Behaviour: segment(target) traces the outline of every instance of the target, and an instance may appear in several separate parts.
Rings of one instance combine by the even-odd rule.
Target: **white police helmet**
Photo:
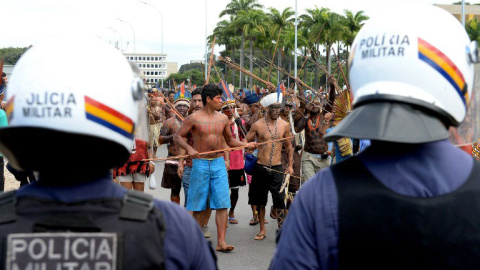
[[[41,171],[62,167],[71,168],[80,163],[84,170],[96,168],[108,169],[122,164],[128,157],[132,147],[134,137],[141,137],[145,139],[147,131],[140,131],[139,127],[146,128],[146,111],[142,108],[145,103],[143,82],[139,74],[120,52],[100,39],[80,37],[55,39],[35,45],[24,54],[15,66],[11,76],[6,98],[7,102],[6,112],[9,119],[9,126],[0,130],[0,151],[5,154],[10,162],[16,167]]]
[[[443,9],[428,5],[416,5],[386,10],[380,15],[369,20],[359,32],[354,41],[349,60],[350,82],[354,97],[354,110],[325,138],[332,139],[342,137],[365,138],[378,140],[411,143],[419,143],[440,140],[448,137],[447,126],[457,126],[465,117],[474,82],[474,63],[478,62],[478,51],[476,42],[471,42],[465,30],[455,17]]]

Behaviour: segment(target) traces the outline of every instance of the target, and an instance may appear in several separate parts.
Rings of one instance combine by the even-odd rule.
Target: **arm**
[[[180,158],[179,161],[178,165],[177,174],[180,178],[183,178],[184,166],[184,158]],[[178,154],[178,155],[182,156],[186,154],[186,150],[182,148],[179,147]]]
[[[224,154],[225,164],[227,171],[230,170],[230,151],[225,151]],[[224,148],[228,148],[228,147],[225,142],[224,144]]]
[[[225,121],[223,132],[223,136],[226,143],[229,147],[241,147],[246,145],[246,143],[244,142],[242,142],[233,138],[230,127],[230,123],[227,118],[228,117],[224,116]]]
[[[243,140],[243,141],[248,142],[249,142],[253,141],[257,134],[257,126],[259,125],[254,124],[249,131],[246,136]]]
[[[293,175],[294,172],[293,167],[293,152],[292,141],[293,140],[289,139],[285,141],[286,145],[286,150],[288,157],[288,168],[286,169],[286,173]],[[286,131],[284,135],[284,138],[292,136],[291,131],[290,133],[290,128],[288,123],[285,123],[285,129]]]
[[[295,131],[296,133],[300,133],[305,127],[307,122],[307,118],[302,115],[301,115],[299,119],[294,121],[294,125]]]
[[[173,140],[175,144],[181,148],[185,149],[187,151],[188,155],[197,156],[198,156],[198,152],[189,145],[186,139],[188,133],[192,131],[194,126],[195,119],[194,114],[189,116],[185,119],[185,120],[182,126],[176,133],[174,136]]]
[[[173,138],[174,134],[169,135],[167,134],[170,134],[170,121],[166,121],[161,130],[159,138],[159,142],[160,144],[164,144],[171,143],[173,140]]]

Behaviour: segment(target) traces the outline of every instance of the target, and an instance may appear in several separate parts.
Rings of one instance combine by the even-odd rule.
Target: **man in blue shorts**
[[[188,155],[194,157],[191,175],[189,191],[187,201],[187,210],[193,211],[193,216],[202,227],[202,216],[201,212],[206,209],[207,197],[210,196],[210,208],[216,211],[216,220],[218,239],[216,250],[223,252],[229,252],[234,250],[234,246],[226,244],[225,239],[227,220],[227,208],[231,207],[230,200],[228,179],[223,152],[217,152],[206,154],[200,153],[219,150],[223,145],[224,140],[229,147],[241,147],[256,148],[256,143],[248,143],[241,142],[233,138],[230,128],[230,122],[226,116],[218,111],[223,106],[222,95],[222,91],[217,85],[211,84],[204,86],[201,94],[204,107],[200,110],[186,118],[183,125],[174,136],[174,140],[176,144],[187,151]],[[192,134],[194,143],[193,147],[188,144],[186,137],[189,132]]]

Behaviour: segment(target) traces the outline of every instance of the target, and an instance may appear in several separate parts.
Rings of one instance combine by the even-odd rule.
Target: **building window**
[[[155,57],[155,61],[158,61],[158,57]]]

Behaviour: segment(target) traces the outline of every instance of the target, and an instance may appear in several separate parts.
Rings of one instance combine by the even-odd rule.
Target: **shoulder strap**
[[[11,191],[0,194],[0,224],[13,222],[17,219],[16,210],[17,199],[16,196],[16,191]]]
[[[153,201],[153,197],[149,194],[142,193],[137,191],[130,190],[123,196],[122,207],[120,213],[120,218],[123,219],[133,220],[140,221],[146,221],[149,213],[152,211],[154,205]]]

